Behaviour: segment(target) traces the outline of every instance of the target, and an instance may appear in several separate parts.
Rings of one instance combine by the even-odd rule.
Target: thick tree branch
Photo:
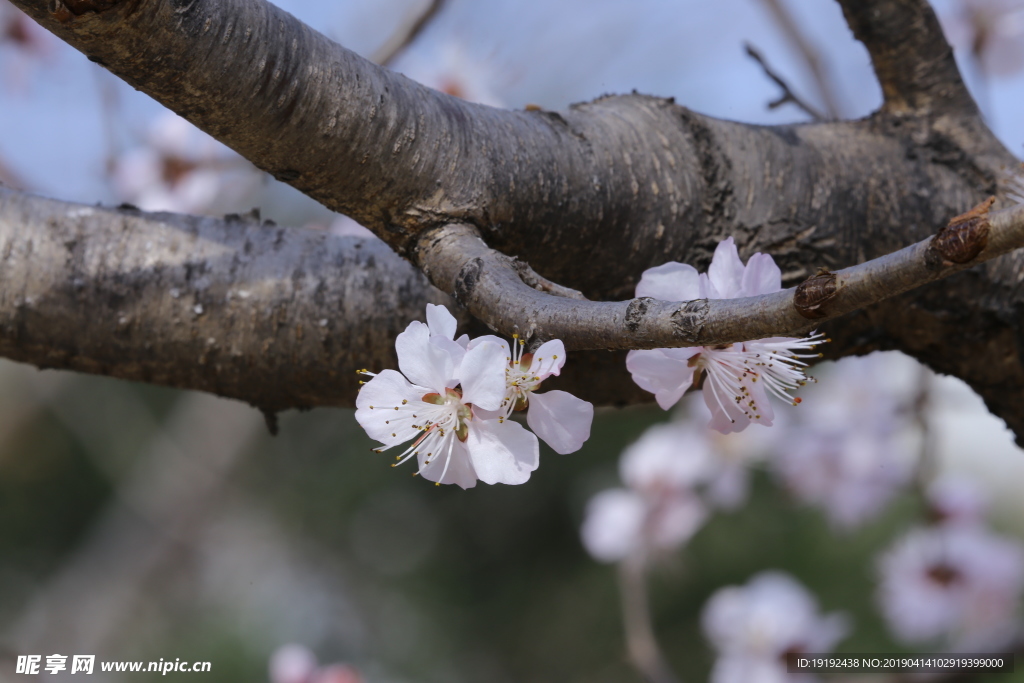
[[[426,286],[425,278],[378,241],[332,236],[324,232],[276,227],[251,216],[211,219],[84,206],[27,196],[0,187],[0,355],[44,367],[63,368],[204,391],[244,400],[269,412],[287,408],[320,405],[352,405],[357,388],[356,367],[394,367],[393,339],[412,318],[421,317],[426,302],[451,303],[444,295]]]
[[[598,299],[628,297],[643,269],[671,259],[705,263],[718,240],[732,234],[747,252],[800,238],[783,260],[786,271],[813,273],[808,261],[833,268],[880,255],[925,235],[895,235],[890,227],[939,224],[995,191],[999,169],[1015,161],[982,127],[965,120],[875,120],[806,126],[759,127],[715,120],[695,114],[669,100],[639,96],[607,97],[560,112],[510,112],[474,105],[428,89],[357,57],[263,0],[110,0],[100,12],[52,13],[46,0],[15,0],[18,5],[67,42],[240,152],[251,161],[332,208],[354,216],[404,255],[423,230],[455,222],[474,224],[491,247],[526,260],[542,275]],[[845,226],[862,226],[855,240]]]
[[[208,392],[248,402],[271,414],[288,408],[353,405],[358,388],[356,368],[395,368],[394,338],[412,319],[422,319],[426,302],[445,304],[457,312],[452,300],[427,284],[426,278],[378,241],[334,236],[321,231],[277,227],[250,215],[216,219],[86,206],[31,196],[0,187],[0,356],[48,368],[61,368]],[[628,381],[622,354],[576,354],[559,385],[606,405],[643,401],[646,395]]]
[[[838,0],[855,35],[868,49],[885,98],[885,109],[893,113],[957,111],[976,115],[976,106],[960,76],[951,48],[945,39],[935,13],[925,0]]]

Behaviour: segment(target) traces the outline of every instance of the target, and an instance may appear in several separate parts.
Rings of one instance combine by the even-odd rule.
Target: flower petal
[[[443,394],[447,383],[452,378],[455,364],[449,353],[440,347],[430,343],[430,331],[428,326],[418,321],[414,321],[395,339],[400,371],[413,383],[430,389],[435,392]]]
[[[467,348],[472,349],[484,343],[489,342],[497,343],[505,352],[508,361],[511,361],[512,355],[508,342],[503,338],[493,335],[483,335],[483,336],[471,339],[467,343]]]
[[[426,314],[427,324],[432,335],[439,335],[453,341],[457,327],[457,321],[448,310],[445,306],[434,305],[428,303],[426,306]]]
[[[682,396],[691,385],[694,371],[686,361],[676,360],[667,356],[659,349],[653,350],[634,350],[627,354],[626,365],[636,383],[645,390],[655,394],[656,402],[665,410],[671,408]]]
[[[435,335],[431,335],[429,342],[434,345],[444,350],[451,358],[454,366],[453,375],[459,375],[459,368],[466,353],[466,348],[454,341],[443,336]],[[454,384],[453,381],[448,384]]]
[[[514,421],[482,420],[474,419],[469,425],[469,431],[466,443],[470,459],[479,479],[486,483],[520,484],[526,482],[539,464],[539,445],[536,436]]]
[[[672,550],[684,543],[698,531],[708,516],[707,510],[696,495],[674,495],[661,503],[648,521],[649,542],[657,549]]]
[[[542,380],[552,375],[559,375],[561,368],[565,365],[566,354],[563,342],[557,338],[543,343],[534,353],[534,357],[530,366],[530,372]]]
[[[678,491],[689,490],[709,478],[713,470],[715,462],[704,428],[696,429],[687,423],[673,421],[667,423],[655,425],[647,429],[638,440],[625,449],[619,461],[620,477],[625,484],[634,490],[652,492],[669,490]]]
[[[738,296],[753,296],[781,291],[781,271],[769,254],[756,253],[749,259],[742,277],[741,286]]]
[[[485,410],[497,410],[501,405],[506,393],[506,377],[507,359],[506,350],[496,343],[489,341],[475,346],[467,351],[458,370],[458,378],[462,385],[463,403],[470,403]]]
[[[719,375],[710,371],[703,387],[705,401],[713,416],[708,426],[724,434],[743,431],[752,421],[770,427],[775,415],[760,377],[754,382],[751,375],[737,377],[737,382],[748,394],[738,397],[735,392],[718,380]]]
[[[709,278],[707,273],[701,273],[699,277],[699,283],[698,287],[699,291],[699,298],[704,299],[718,299],[725,298],[720,295],[714,285]]]
[[[465,444],[455,439],[452,447],[451,454],[434,455],[426,465],[426,455],[421,453],[417,456],[420,467],[419,474],[426,480],[442,484],[455,484],[464,489],[475,487],[478,478],[469,457],[468,451]],[[449,456],[452,462],[447,463],[447,471],[445,471],[446,461]],[[440,476],[444,473],[443,480]]]
[[[371,438],[389,447],[406,442],[418,435],[419,431],[408,426],[402,429],[391,424],[395,415],[394,407],[401,405],[403,400],[413,401],[421,399],[423,394],[422,387],[416,387],[408,382],[398,371],[388,369],[382,371],[361,387],[356,399],[356,420]]]
[[[529,408],[527,414],[527,423],[537,436],[559,454],[567,454],[577,451],[589,437],[595,409],[592,404],[564,391],[555,390],[543,393],[531,393],[529,399]]]
[[[581,531],[582,541],[587,550],[595,559],[605,562],[612,562],[624,559],[642,548],[642,537],[643,524],[647,514],[647,506],[643,498],[637,493],[624,489],[610,489],[597,494],[587,503],[586,516]]]
[[[699,276],[697,270],[689,265],[676,262],[669,262],[644,271],[636,288],[636,297],[650,297],[667,301],[686,301],[699,298],[698,280]]]
[[[745,267],[739,257],[733,238],[729,237],[717,246],[708,270],[709,279],[717,291],[719,298],[726,299],[738,297],[741,286]]]

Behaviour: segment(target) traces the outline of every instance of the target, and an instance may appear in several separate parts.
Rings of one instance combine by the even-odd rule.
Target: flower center
[[[950,565],[940,562],[930,567],[925,571],[928,578],[943,587],[947,587],[955,583],[960,580],[961,574],[958,569]]]
[[[525,342],[516,335],[513,335],[512,356],[509,360],[509,366],[506,370],[506,397],[503,402],[502,406],[505,410],[505,418],[513,412],[527,410],[529,403],[529,394],[539,388],[542,382],[541,378],[531,371],[534,357],[533,353],[523,353]]]
[[[464,443],[468,437],[468,424],[473,416],[471,404],[462,403],[462,391],[457,388],[447,388],[444,396],[437,393],[430,393],[423,396],[421,400],[426,404],[438,406],[439,410],[435,411],[427,410],[430,416],[421,428],[428,432],[433,429],[440,429],[443,437],[445,428],[451,430]]]
[[[414,474],[418,474],[438,456],[446,458],[444,468],[436,483],[440,484],[448,470],[456,440],[465,443],[469,434],[469,424],[473,418],[473,409],[471,404],[463,402],[462,391],[458,388],[446,388],[444,395],[435,392],[423,395],[419,400],[403,400],[401,405],[393,407],[397,414],[394,419],[396,423],[403,423],[415,430],[422,432],[404,452],[396,457],[393,467],[400,465],[423,452],[422,467]],[[373,449],[378,453],[383,449]]]

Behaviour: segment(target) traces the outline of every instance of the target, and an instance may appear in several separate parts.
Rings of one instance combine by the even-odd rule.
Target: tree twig
[[[508,335],[514,332],[543,339],[561,339],[568,349],[639,349],[714,345],[779,336],[799,336],[819,326],[823,322],[940,279],[1024,246],[1024,205],[988,214],[990,200],[929,238],[895,252],[852,267],[813,276],[800,285],[772,294],[734,299],[689,301],[680,303],[641,298],[618,302],[584,301],[549,295],[526,285],[507,257],[487,247],[470,225],[449,225],[428,234],[418,252],[419,264],[438,288],[455,293],[456,299],[492,328]]]
[[[372,61],[383,66],[387,66],[417,38],[444,6],[446,0],[430,0],[425,6],[403,17],[402,22],[384,44],[377,49],[371,57]]]
[[[828,118],[811,105],[796,95],[785,81],[769,66],[761,53],[749,43],[745,43],[746,53],[759,64],[764,72],[782,91],[781,97],[768,103],[768,109],[775,109],[787,103],[792,103],[810,116],[813,121],[821,122]]]
[[[817,50],[805,36],[792,15],[781,0],[762,0],[787,39],[796,47],[802,56],[811,74],[819,94],[826,109],[827,119],[835,120],[839,118],[841,113],[837,98],[829,80],[821,58]]]
[[[628,559],[618,564],[618,575],[627,650],[633,664],[649,683],[677,683],[678,681],[668,665],[657,642],[650,614],[646,575],[641,562]]]

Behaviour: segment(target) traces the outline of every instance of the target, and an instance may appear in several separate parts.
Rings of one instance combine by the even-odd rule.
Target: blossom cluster
[[[486,483],[522,484],[539,465],[538,436],[559,454],[575,452],[589,438],[594,406],[564,391],[538,391],[546,379],[561,372],[566,356],[561,340],[548,340],[532,353],[524,353],[525,342],[516,336],[511,349],[505,340],[490,335],[472,339],[467,336],[455,337],[457,321],[443,306],[427,305],[426,324],[415,320],[395,340],[400,371],[361,372],[372,377],[358,392],[356,419],[370,437],[384,445],[377,452],[413,441],[397,458],[397,465],[415,457],[419,467],[416,473],[438,484],[454,483],[465,489],[476,485],[477,479]],[[533,433],[509,417],[516,411],[526,411],[526,421]]]
[[[20,10],[16,8],[6,0],[0,0],[0,89],[7,90],[11,94],[25,94],[33,83],[32,68],[41,62],[48,61],[54,52],[53,36]]]
[[[654,425],[624,451],[619,462],[619,475],[625,486],[599,492],[588,502],[581,535],[585,547],[594,558],[603,562],[614,562],[628,559],[649,560],[678,548],[697,532],[715,508],[733,509],[746,499],[748,458],[752,450],[747,443],[723,443],[724,438],[704,427],[707,412],[702,405],[692,401],[689,406],[693,418]]]
[[[916,362],[898,354],[875,353],[868,356],[845,358],[831,365],[827,372],[828,386],[809,387],[804,405],[782,424],[771,440],[769,466],[787,490],[802,502],[821,507],[834,527],[843,530],[855,528],[873,518],[910,482],[914,470],[912,412],[913,393],[906,388],[907,363],[917,368]]]

